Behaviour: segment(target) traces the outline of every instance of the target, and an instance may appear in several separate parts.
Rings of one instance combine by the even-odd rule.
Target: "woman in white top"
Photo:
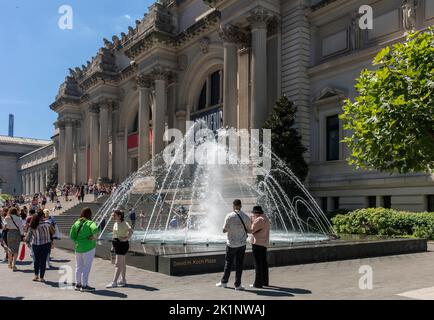
[[[123,287],[127,284],[126,277],[126,255],[129,249],[129,240],[133,234],[133,230],[131,226],[125,221],[124,216],[124,212],[119,210],[115,210],[112,216],[115,222],[113,228],[113,239],[112,243],[113,245],[113,249],[116,255],[116,259],[115,263],[116,269],[113,282],[112,282],[105,287],[107,288]],[[122,275],[122,281],[118,282],[118,278]]]
[[[9,210],[7,215],[5,219],[5,228],[7,231],[7,236],[8,258],[9,268],[15,272],[17,270],[16,265],[16,261],[18,257],[19,250],[19,246],[22,240],[23,230],[22,221],[18,214],[18,210],[14,207],[9,209]]]

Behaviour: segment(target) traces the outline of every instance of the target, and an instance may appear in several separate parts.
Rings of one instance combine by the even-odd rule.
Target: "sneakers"
[[[126,281],[121,281],[117,283],[117,286],[120,287],[124,287],[128,284],[127,283]]]
[[[246,289],[241,285],[238,286],[237,287],[236,285],[235,290],[239,291],[243,291]]]
[[[227,288],[227,283],[224,283],[220,282],[216,284],[216,287],[225,288]]]
[[[75,287],[75,291],[80,291],[82,287],[82,285],[80,284],[76,284]]]
[[[83,286],[80,291],[83,292],[91,292],[95,291],[95,288],[88,286]]]
[[[259,289],[264,287],[260,286],[257,286],[253,284],[250,284],[249,287],[252,288],[259,288]]]
[[[114,288],[118,287],[118,284],[116,282],[113,282],[109,283],[107,286],[106,284],[106,288]]]

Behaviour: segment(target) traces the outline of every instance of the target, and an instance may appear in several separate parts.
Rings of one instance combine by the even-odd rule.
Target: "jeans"
[[[257,287],[268,286],[269,284],[269,275],[267,257],[267,248],[265,247],[256,245],[252,245],[254,259],[255,267],[255,279],[254,286]]]
[[[77,253],[76,251],[76,283],[81,285],[84,286],[88,286],[88,281],[96,249],[93,249],[89,251],[84,253]]]
[[[236,248],[232,248],[227,245],[226,251],[225,262],[224,273],[221,282],[224,283],[228,283],[233,264],[235,258],[235,270],[236,272],[235,287],[241,286],[241,280],[243,269],[246,246]]]
[[[41,278],[44,278],[45,273],[46,269],[46,261],[51,247],[51,243],[46,243],[48,244],[38,245],[32,245],[32,248],[34,256],[34,272],[35,276],[37,276]]]

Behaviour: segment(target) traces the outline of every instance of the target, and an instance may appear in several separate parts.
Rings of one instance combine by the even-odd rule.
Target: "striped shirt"
[[[31,237],[30,244],[33,245],[43,245],[51,242],[50,231],[49,233],[50,224],[47,222],[41,222],[37,227],[36,229],[30,229],[31,234],[30,237]]]

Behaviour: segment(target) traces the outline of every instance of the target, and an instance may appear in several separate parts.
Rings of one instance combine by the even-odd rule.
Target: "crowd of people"
[[[1,219],[0,220],[0,244],[4,251],[6,257],[1,261],[8,264],[8,268],[14,272],[18,270],[17,265],[17,260],[23,260],[25,256],[26,245],[30,251],[30,255],[34,263],[34,270],[35,274],[34,281],[44,281],[45,270],[52,267],[50,263],[51,259],[50,255],[51,251],[54,246],[54,240],[60,238],[60,233],[55,220],[50,214],[50,210],[43,207],[32,208],[28,209],[25,205],[20,208],[19,203],[11,202],[3,206],[0,210]]]
[[[0,225],[1,236],[0,241],[6,256],[3,261],[13,271],[17,271],[17,260],[24,257],[25,245],[29,248],[33,262],[34,276],[33,281],[44,282],[45,272],[50,266],[50,254],[56,240],[60,235],[54,218],[50,215],[50,211],[42,205],[43,201],[38,197],[34,197],[35,205],[28,210],[26,206],[21,206],[15,202],[11,202],[3,206],[0,212],[1,216]],[[226,216],[222,232],[227,233],[227,241],[224,272],[220,282],[215,286],[226,288],[228,283],[232,268],[235,263],[235,290],[244,290],[241,280],[242,276],[246,247],[249,234],[252,247],[255,266],[255,280],[251,287],[258,288],[269,286],[269,281],[267,257],[267,248],[269,243],[270,229],[270,222],[260,206],[254,206],[251,217],[241,211],[242,205],[239,199],[233,201],[233,211]],[[88,284],[96,249],[98,236],[103,229],[92,220],[92,212],[90,208],[83,208],[79,218],[72,226],[69,233],[69,237],[74,244],[76,263],[74,288],[78,291],[87,292],[96,290]],[[135,226],[135,212],[132,207],[127,214],[131,224],[126,221],[125,212],[116,209],[111,215],[114,222],[112,233],[112,251],[115,256],[115,269],[113,279],[105,288],[123,287],[127,285],[126,270],[126,256],[129,250],[129,241],[133,234]],[[140,219],[145,216],[141,211]]]

